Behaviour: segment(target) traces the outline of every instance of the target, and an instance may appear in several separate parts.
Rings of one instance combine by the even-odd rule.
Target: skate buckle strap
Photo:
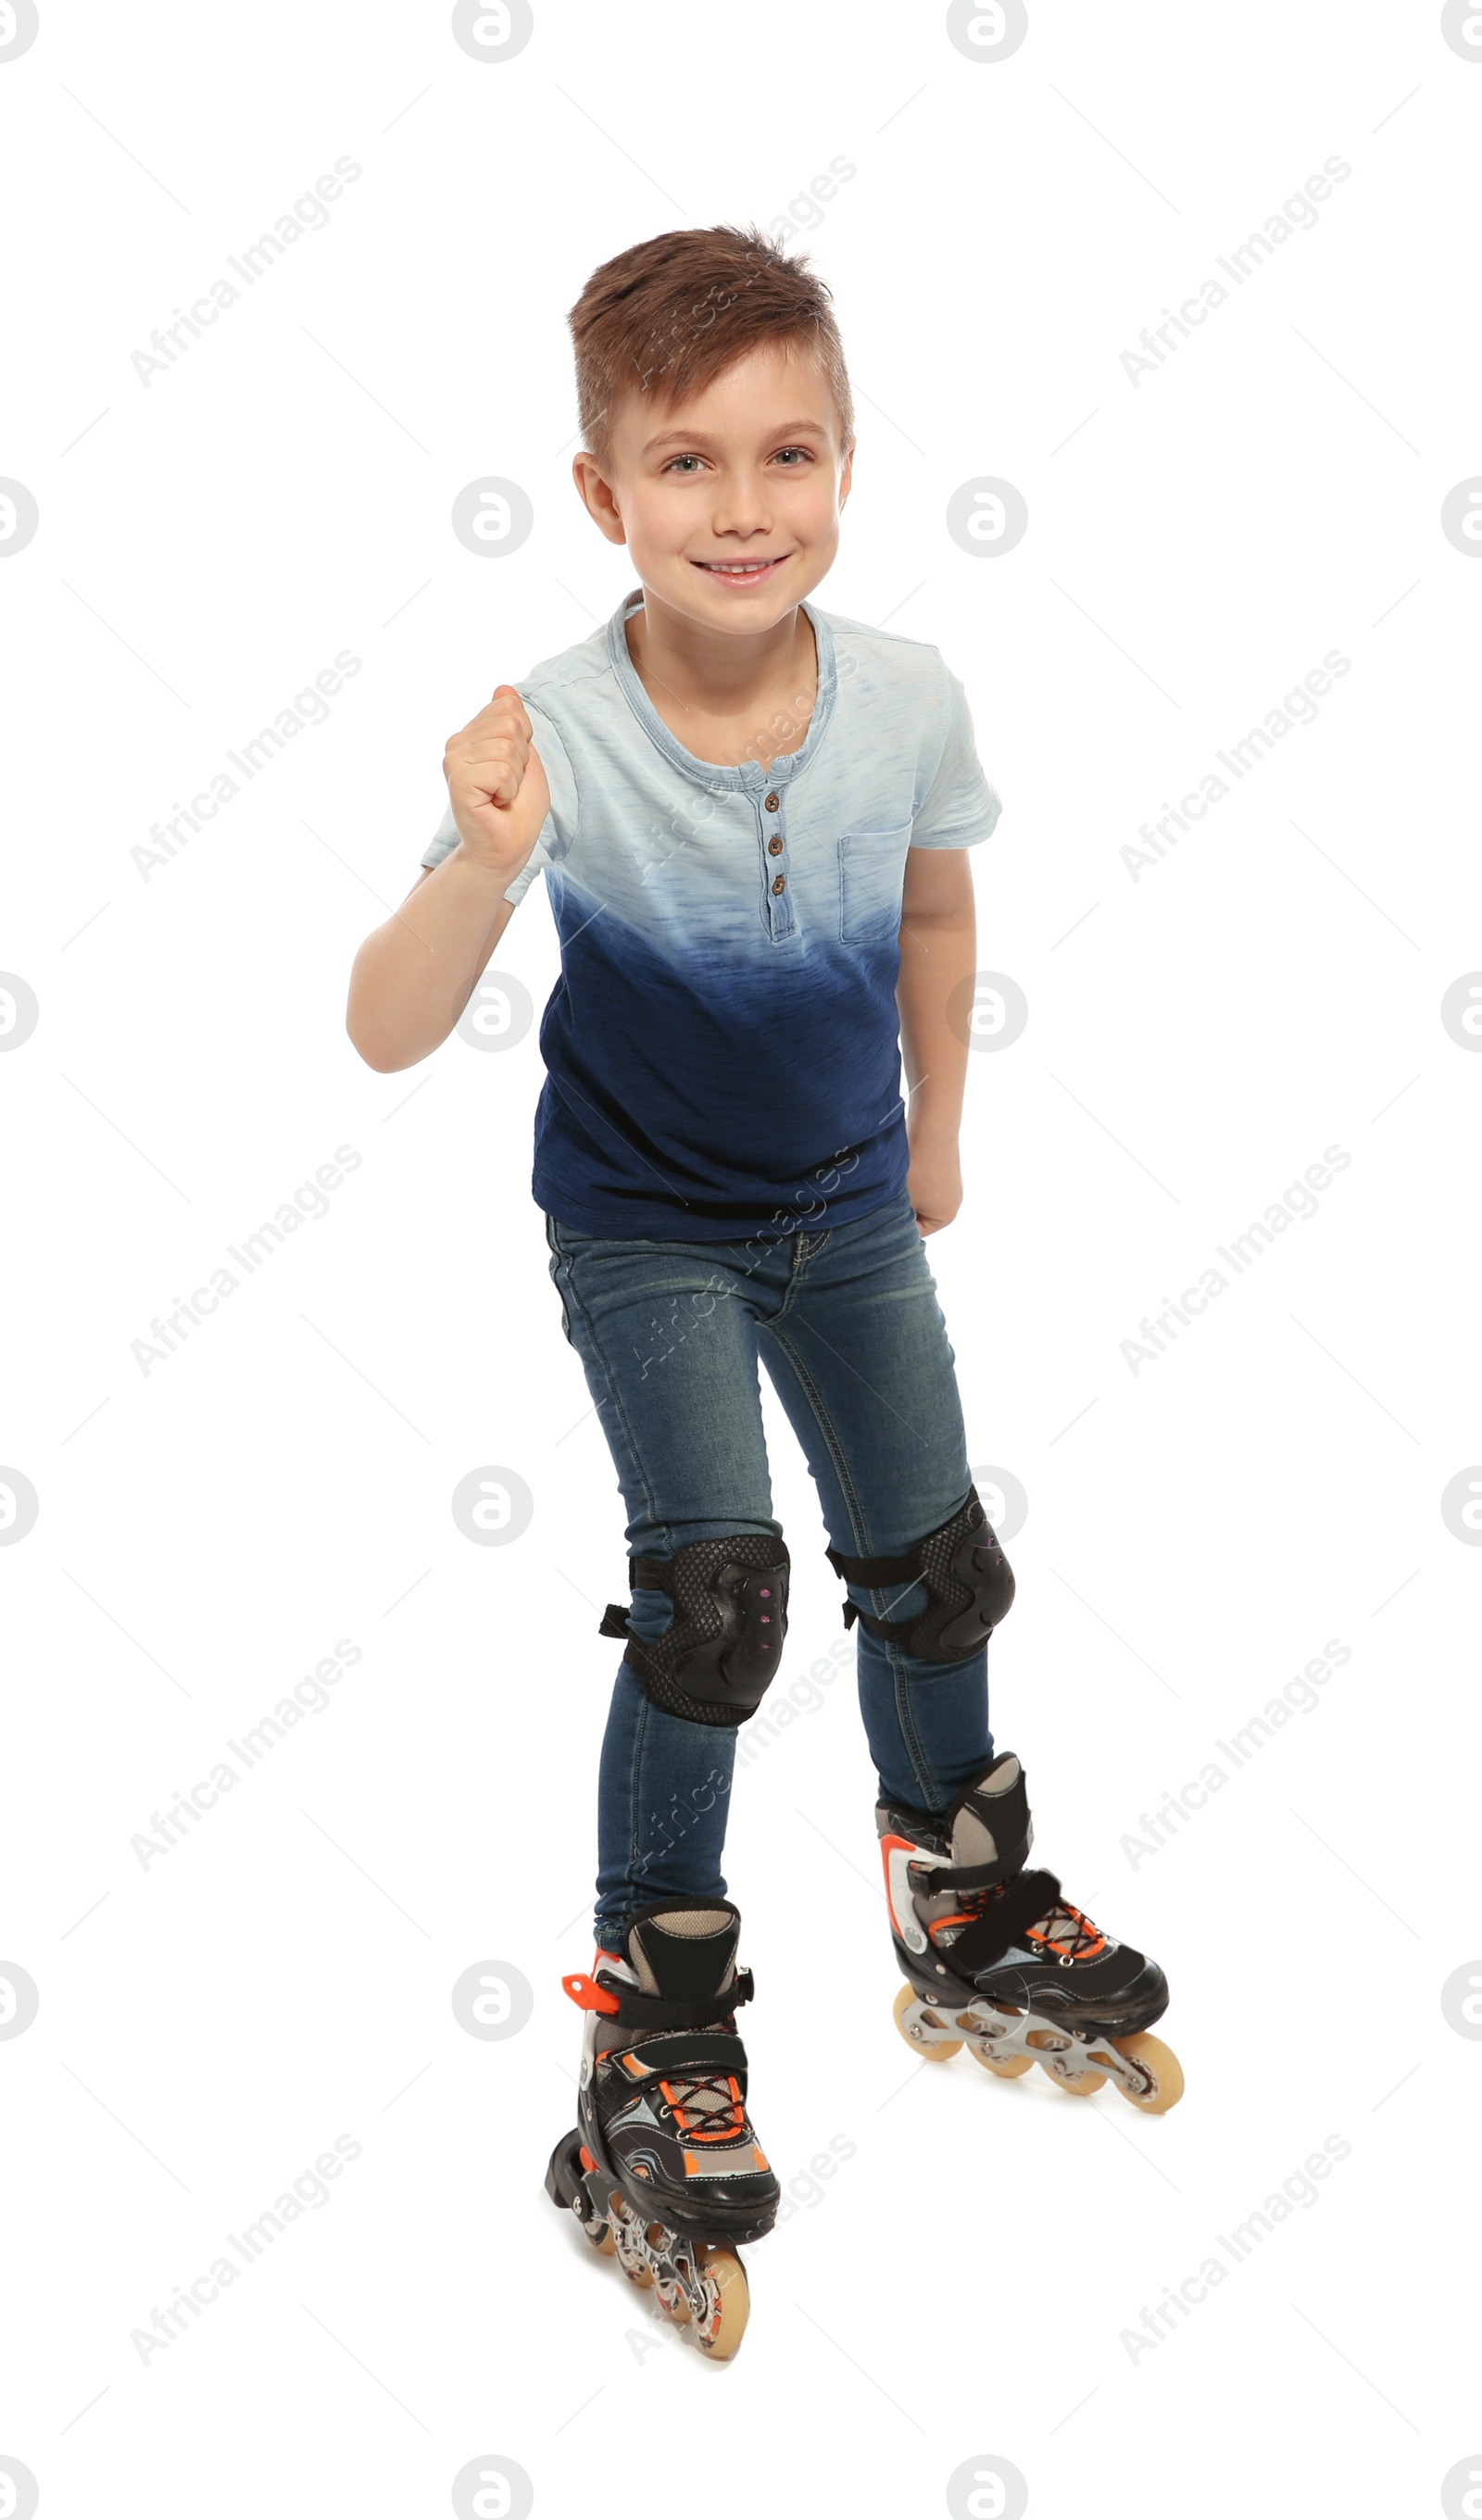
[[[944,1866],[923,1867],[919,1886],[929,1897],[948,1891],[959,1894],[994,1887],[1008,1878],[1008,1861],[995,1861],[975,1865],[953,1868]]]
[[[986,1896],[980,1912],[971,1916],[952,1948],[955,1965],[971,1976],[1000,1958],[1016,1942],[1027,1939],[1029,1928],[1060,1904],[1060,1882],[1049,1871],[1021,1871],[995,1896]],[[936,1929],[952,1920],[946,1917],[932,1921]]]
[[[579,1971],[561,1979],[562,1990],[581,2008],[619,2018],[623,2025],[639,2030],[702,2030],[752,1998],[755,1986],[749,1969],[738,1969],[731,1985],[701,2000],[680,2002],[650,1997],[602,1971],[595,1981]]]
[[[956,1894],[964,1894],[981,1888],[991,1887],[1003,1877],[1003,1868],[996,1864],[986,1863],[978,1866],[956,1868],[939,1867],[921,1868],[920,1880],[914,1884],[929,1897],[950,1891]]]
[[[744,2083],[746,2067],[745,2046],[739,2037],[716,2030],[713,2034],[664,2038],[661,2042],[640,2040],[630,2048],[615,2048],[607,2052],[632,2080],[669,2075],[686,2068],[685,2079],[691,2079],[689,2069],[699,2066],[720,2079],[733,2075]]]
[[[1017,1941],[1040,1947],[1043,1957],[1065,1966],[1098,1957],[1106,1947],[1106,1937],[1080,1912],[1062,1899],[1059,1879],[1051,1872],[1038,1870],[1019,1873],[1000,1894],[986,1898],[980,1912],[973,1914],[952,1949],[956,1965],[972,1976],[994,1963]],[[1055,1929],[1062,1917],[1067,1930],[1059,1934]],[[1034,1930],[1043,1923],[1049,1928],[1044,1933]],[[954,1920],[941,1918],[937,1925]]]

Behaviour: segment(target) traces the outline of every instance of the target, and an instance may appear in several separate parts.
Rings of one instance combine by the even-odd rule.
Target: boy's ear
[[[611,485],[588,451],[581,451],[573,458],[572,476],[583,503],[607,539],[616,544],[626,544],[626,535]]]

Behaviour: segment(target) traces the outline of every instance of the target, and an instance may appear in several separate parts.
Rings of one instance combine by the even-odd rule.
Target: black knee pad
[[[789,1555],[781,1538],[752,1533],[688,1543],[668,1560],[642,1555],[629,1556],[629,1585],[664,1591],[676,1605],[669,1631],[650,1644],[631,1632],[628,1609],[609,1602],[598,1633],[628,1639],[624,1662],[634,1671],[649,1697],[665,1712],[703,1724],[733,1728],[754,1713],[778,1664],[786,1633]]]
[[[1007,1614],[1014,1598],[1014,1578],[973,1486],[964,1506],[944,1524],[904,1552],[892,1557],[857,1557],[829,1548],[829,1561],[846,1582],[872,1588],[924,1581],[930,1597],[925,1608],[904,1622],[884,1620],[847,1600],[843,1611],[846,1629],[857,1618],[872,1632],[915,1657],[949,1664],[971,1656]]]

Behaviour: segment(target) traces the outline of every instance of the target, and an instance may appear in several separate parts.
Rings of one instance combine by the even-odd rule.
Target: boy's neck
[[[768,630],[742,636],[710,632],[645,590],[645,604],[624,624],[630,658],[658,716],[696,757],[732,765],[749,757],[766,763],[802,745],[817,698],[817,642],[801,602]]]

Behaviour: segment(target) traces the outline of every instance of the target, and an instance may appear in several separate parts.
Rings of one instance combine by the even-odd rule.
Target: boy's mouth
[[[717,581],[736,587],[753,586],[770,577],[791,555],[781,555],[769,559],[731,562],[691,562]]]

